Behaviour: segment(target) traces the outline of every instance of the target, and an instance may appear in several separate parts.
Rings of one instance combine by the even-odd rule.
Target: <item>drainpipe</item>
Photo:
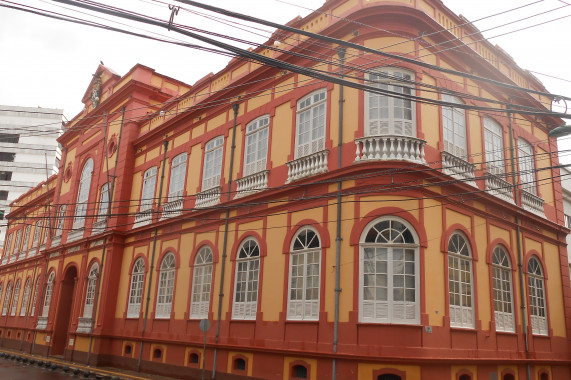
[[[340,294],[342,290],[340,287],[340,267],[341,245],[342,238],[341,229],[341,209],[342,205],[341,201],[342,179],[337,181],[337,199],[336,232],[336,251],[335,274],[335,301],[334,320],[333,343],[333,353],[336,354],[338,349],[338,336],[339,314],[339,304]],[[338,169],[341,169],[342,165],[343,121],[344,87],[341,83],[339,87],[339,97],[338,104],[339,112],[338,117],[339,121],[338,142]],[[339,67],[339,77],[343,79],[343,67],[346,48],[339,47],[337,52],[339,57],[340,66]],[[332,366],[332,379],[336,380],[337,364],[337,360],[334,356]]]
[[[521,235],[521,223],[518,210],[515,216],[516,225],[517,245],[518,273],[520,288],[520,298],[525,346],[526,356],[527,362],[526,366],[527,372],[527,380],[531,380],[531,371],[529,361],[529,348],[527,322],[527,317],[523,270],[523,261]],[[515,153],[514,138],[512,118],[512,113],[508,111],[509,124],[509,134],[510,142],[512,182],[513,183],[516,206],[519,198],[519,191],[516,179],[516,172]]]
[[[158,226],[155,226],[153,239],[153,243],[148,285],[145,312],[143,323],[139,352],[139,356],[137,366],[137,372],[140,372],[141,368],[142,356],[144,340],[144,335],[146,330],[146,326],[148,318],[150,300],[150,296],[152,280],[154,268],[154,262],[156,251],[156,246],[158,230]],[[166,163],[166,156],[168,145],[168,141],[164,140],[163,144],[164,146],[164,150],[161,174],[161,178],[159,190],[159,194],[156,214],[155,215],[155,223],[159,222],[159,210],[161,205],[163,184],[164,180],[164,175]]]
[[[218,309],[217,316],[217,321],[214,353],[213,360],[212,379],[215,379],[217,362],[217,347],[219,340],[221,322],[224,285],[225,270],[225,266],[227,255],[227,242],[228,238],[230,210],[226,207],[225,224],[223,243],[223,248],[221,268]],[[235,103],[232,107],[234,114],[231,149],[230,166],[229,177],[227,189],[227,201],[231,201],[231,189],[233,169],[234,160],[236,128],[239,105]],[[205,355],[204,351],[203,355]]]
[[[108,142],[107,138],[108,132],[107,123],[105,123],[104,150],[106,165],[106,171],[108,190],[106,225],[107,226],[111,217],[111,210],[114,186],[115,184],[116,176],[115,176],[119,152],[120,146],[119,144],[122,132],[125,112],[125,107],[122,107],[122,113],[120,126],[119,139],[115,153],[116,155],[114,172],[112,185],[109,188],[110,179],[108,161]],[[105,260],[108,236],[104,236],[103,247],[101,260],[101,264],[99,270],[99,277],[97,281],[93,307],[91,318],[91,333],[87,358],[87,365],[89,365],[93,342],[94,339],[93,332],[94,327],[97,316],[97,309],[99,302],[100,289]]]

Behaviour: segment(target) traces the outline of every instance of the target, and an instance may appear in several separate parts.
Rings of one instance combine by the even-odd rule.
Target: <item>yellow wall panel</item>
[[[254,94],[254,96],[247,101],[247,107],[248,111],[251,111],[257,108],[267,104],[271,101],[271,97],[272,91],[273,90],[269,89],[263,92],[258,92]]]
[[[211,131],[222,125],[222,124],[226,122],[227,118],[227,112],[224,112],[211,119],[207,122],[207,131]]]

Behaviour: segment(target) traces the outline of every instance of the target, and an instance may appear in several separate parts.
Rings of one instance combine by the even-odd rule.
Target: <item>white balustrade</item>
[[[58,246],[61,242],[61,235],[56,235],[58,236],[53,236],[51,240],[51,247],[53,247]]]
[[[79,333],[89,333],[91,332],[92,324],[92,318],[88,318],[80,317],[78,320],[78,326],[76,332]]]
[[[107,226],[107,221],[104,217],[103,219],[97,221],[93,224],[92,229],[92,235],[95,235],[104,232]]]
[[[36,328],[38,330],[45,330],[47,327],[48,322],[48,318],[46,317],[38,317]]]
[[[521,204],[524,209],[531,212],[543,217],[545,216],[543,207],[544,201],[543,199],[523,189],[521,191]]]
[[[491,194],[506,201],[510,203],[515,204],[513,197],[513,187],[511,183],[500,177],[495,175],[488,172],[486,175],[486,191]]]
[[[475,186],[474,177],[475,165],[467,161],[448,152],[444,151],[441,152],[442,162],[442,171],[447,174],[455,178],[472,185]]]
[[[405,136],[382,135],[384,136],[372,136],[361,138],[355,140],[356,146],[356,155],[355,162],[372,161],[381,161],[388,160],[407,161],[426,165],[424,148],[426,143],[425,141],[417,138]]]
[[[162,210],[161,220],[162,220],[177,216],[181,214],[183,207],[183,199],[184,198],[180,197],[165,203],[162,207],[163,212]]]
[[[136,214],[134,223],[133,228],[137,228],[148,224],[151,222],[153,214],[153,210],[151,209],[146,209],[148,210],[141,211]]]
[[[247,176],[236,180],[237,185],[237,189],[236,193],[235,198],[239,198],[262,190],[266,189],[268,185],[268,170],[264,170]]]
[[[216,205],[220,203],[221,185],[216,187],[196,194],[195,208],[203,208],[210,207]]]
[[[327,172],[328,170],[328,150],[324,150],[287,162],[288,170],[288,178],[286,182],[287,183],[307,177]]]
[[[68,242],[70,242],[75,241],[83,237],[84,232],[84,228],[83,227],[79,227],[81,228],[74,229],[68,233],[67,243]]]

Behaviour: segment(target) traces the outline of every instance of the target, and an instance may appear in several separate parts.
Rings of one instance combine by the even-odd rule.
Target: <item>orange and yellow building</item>
[[[284,32],[253,52],[264,56],[323,71],[371,87],[367,90],[320,80],[243,59],[232,59],[225,69],[190,86],[138,64],[122,77],[100,64],[82,100],[86,108],[70,122],[59,140],[63,147],[60,172],[19,198],[11,207],[6,247],[0,266],[0,346],[70,360],[190,378],[200,376],[202,368],[222,379],[249,377],[264,379],[538,380],[570,378],[571,296],[556,142],[546,134],[562,121],[550,114],[551,99],[539,81],[518,66],[504,51],[483,40],[476,30],[436,0],[392,1],[330,0],[317,12],[287,24],[407,58],[407,62],[353,49],[341,51],[333,44]],[[454,39],[458,48],[441,50],[437,44]],[[322,58],[317,63],[291,51]]]

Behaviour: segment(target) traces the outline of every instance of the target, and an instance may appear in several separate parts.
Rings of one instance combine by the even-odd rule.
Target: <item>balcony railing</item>
[[[38,330],[45,330],[47,327],[48,321],[48,317],[38,317],[36,328]]]
[[[88,318],[80,317],[78,320],[78,326],[76,332],[81,333],[89,333],[91,332],[92,324],[92,318]]]
[[[104,232],[107,226],[107,221],[104,217],[103,219],[97,221],[93,224],[92,229],[92,235],[96,235],[100,233]]]
[[[161,217],[161,221],[162,220],[177,216],[181,214],[183,207],[183,201],[184,201],[182,197],[179,197],[166,203],[163,205],[163,209]]]
[[[133,228],[137,228],[148,224],[151,222],[153,214],[153,210],[152,209],[148,209],[139,212],[135,215],[135,219],[134,223]]]
[[[196,196],[195,208],[203,208],[210,207],[216,205],[220,203],[221,190],[221,186],[218,186],[199,193]]]
[[[237,190],[235,198],[239,198],[262,190],[266,189],[268,185],[268,170],[263,170],[265,171],[258,172],[236,180],[237,186]]]
[[[486,191],[491,194],[508,202],[514,204],[513,193],[513,187],[511,183],[500,177],[496,175],[492,174],[488,172],[486,175]]]
[[[52,237],[51,243],[51,247],[53,247],[58,246],[61,242],[61,234]]]
[[[467,161],[448,152],[443,151],[441,155],[442,159],[442,171],[447,174],[457,179],[472,185],[475,186],[474,177],[475,165]]]
[[[68,233],[68,236],[67,241],[70,242],[75,241],[82,238],[84,233],[84,227],[82,227],[74,229]]]
[[[382,136],[373,136],[361,138],[355,140],[356,146],[356,155],[355,162],[392,160],[405,161],[422,164],[426,164],[424,149],[426,142],[417,138],[405,136],[399,136],[386,135]]]
[[[523,189],[521,191],[521,204],[524,209],[540,216],[545,216],[543,207],[544,201],[543,199]]]
[[[288,178],[286,182],[287,183],[307,177],[327,172],[328,170],[328,150],[324,150],[287,162],[288,170]]]

